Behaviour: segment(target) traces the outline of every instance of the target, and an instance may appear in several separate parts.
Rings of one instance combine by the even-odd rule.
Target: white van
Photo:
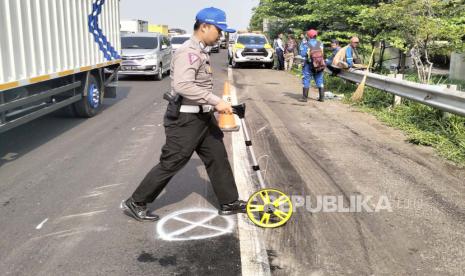
[[[121,37],[122,59],[121,70],[119,71],[119,75],[142,75],[153,76],[158,80],[162,80],[165,73],[169,72],[172,56],[172,49],[170,41],[167,36],[157,33],[138,33],[134,34],[127,34]]]

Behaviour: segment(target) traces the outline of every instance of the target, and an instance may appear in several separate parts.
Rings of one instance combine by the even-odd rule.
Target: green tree
[[[464,5],[457,1],[429,0],[396,0],[389,3],[382,3],[377,6],[365,8],[353,22],[360,26],[360,30],[371,34],[375,40],[382,41],[387,41],[392,46],[399,49],[405,53],[411,55],[418,73],[419,78],[423,83],[428,83],[430,79],[432,64],[429,59],[431,54],[447,54],[453,50],[463,50],[463,36],[465,35],[464,12]]]
[[[369,42],[373,48],[375,41],[384,41],[399,49],[405,54],[412,54],[420,79],[428,83],[432,65],[428,58],[432,54],[447,54],[451,51],[460,51],[464,50],[465,30],[465,6],[462,0],[318,0],[297,0],[293,1],[271,0],[261,0],[259,5],[255,10],[249,27],[254,30],[262,30],[263,19],[275,20],[280,19],[280,24],[273,25],[274,29],[284,30],[292,26],[296,30],[304,31],[313,28],[319,29],[321,39],[326,42],[334,38],[346,43],[351,36],[356,35],[360,37],[362,41]]]

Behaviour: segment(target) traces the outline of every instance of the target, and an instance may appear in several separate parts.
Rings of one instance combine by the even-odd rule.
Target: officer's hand
[[[216,104],[215,109],[220,113],[232,114],[233,112],[232,105],[224,101],[222,101],[217,105]]]

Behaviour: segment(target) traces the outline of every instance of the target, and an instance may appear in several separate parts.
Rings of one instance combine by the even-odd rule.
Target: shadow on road
[[[58,111],[47,115],[22,125],[0,134],[0,167],[9,162],[14,160],[27,153],[35,149],[66,132],[78,126],[87,120],[83,118],[77,118],[59,109]],[[119,102],[127,98],[131,90],[130,87],[121,86],[118,88],[117,99],[105,99],[101,112],[104,112]]]
[[[218,208],[219,204],[213,191],[210,181],[205,181],[199,173],[199,169],[204,170],[204,165],[201,160],[193,157],[185,167],[169,182],[164,191],[153,203],[149,205],[150,210],[154,210],[159,209],[165,206],[177,203],[183,200],[193,193],[195,193],[202,197],[212,205]]]

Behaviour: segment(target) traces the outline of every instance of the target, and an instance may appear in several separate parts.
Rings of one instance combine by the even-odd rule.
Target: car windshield
[[[254,44],[257,45],[262,45],[267,43],[266,38],[263,36],[239,36],[237,42],[246,45]]]
[[[186,41],[190,39],[190,37],[172,37],[171,39],[171,43],[174,44],[182,44]]]
[[[156,49],[158,46],[158,42],[157,38],[153,37],[122,37],[121,40],[123,49]]]

